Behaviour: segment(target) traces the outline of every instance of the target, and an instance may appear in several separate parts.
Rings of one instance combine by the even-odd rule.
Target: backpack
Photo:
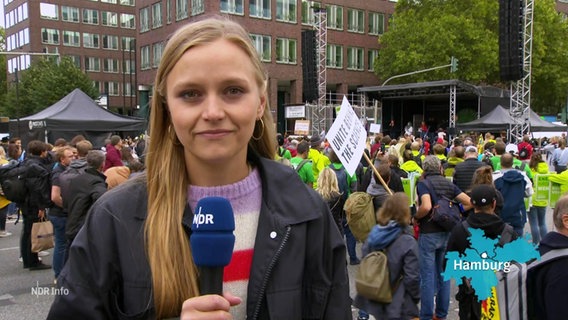
[[[422,162],[421,158],[423,154],[421,150],[417,155],[413,157],[413,159],[418,165],[418,166],[422,168]]]
[[[29,177],[37,177],[43,175],[43,174],[48,175],[49,171],[45,168],[35,163],[24,164],[12,159],[10,162],[0,167],[0,186],[2,190],[2,194],[9,200],[18,204],[21,204],[25,202],[28,196],[28,189],[26,183],[26,179]]]
[[[339,190],[342,194],[342,199],[346,200],[348,196],[350,191],[347,172],[345,168],[342,165],[338,170],[332,163],[329,167],[334,171],[337,177]]]
[[[522,162],[521,166],[515,166],[515,169],[522,171],[521,172],[525,171],[525,169],[527,164],[526,162]]]
[[[385,304],[391,303],[393,294],[397,290],[401,280],[402,280],[402,275],[396,280],[395,284],[390,284],[390,272],[388,266],[388,248],[385,249],[371,252],[362,259],[355,278],[355,285],[358,294],[372,301]]]
[[[427,178],[423,180],[427,187],[430,192],[431,199],[432,203],[432,208],[430,220],[434,222],[439,225],[443,229],[448,232],[452,230],[454,226],[461,222],[462,219],[459,204],[445,196],[441,196],[439,199],[436,192],[431,183]]]
[[[70,196],[69,191],[70,193],[70,184],[73,179],[86,171],[87,165],[84,166],[79,168],[70,167],[65,170],[59,174],[59,182],[60,190],[61,197],[63,201],[63,208],[67,211],[66,204],[69,200]]]
[[[353,235],[357,240],[362,241],[366,240],[367,237],[372,228],[376,225],[376,221],[375,212],[373,204],[373,197],[369,194],[365,192],[353,192],[347,199],[344,205],[344,209],[346,216],[347,224]]]
[[[295,171],[298,172],[299,172],[304,165],[311,160],[307,159],[304,159],[295,167]]]

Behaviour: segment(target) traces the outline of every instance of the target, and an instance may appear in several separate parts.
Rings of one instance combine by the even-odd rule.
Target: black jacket
[[[346,254],[344,243],[326,204],[320,196],[301,181],[293,170],[271,160],[253,157],[252,161],[258,166],[262,181],[262,204],[258,225],[251,271],[248,286],[247,319],[347,319],[351,317],[351,303],[345,258]],[[58,286],[69,289],[69,295],[56,296],[47,319],[155,319],[155,308],[153,304],[151,274],[146,257],[143,236],[144,223],[147,213],[147,194],[145,176],[141,176],[105,193],[93,206],[85,224],[72,244],[68,261],[58,280]],[[189,234],[193,215],[187,209],[183,218],[184,227]],[[252,316],[257,307],[259,311],[258,316]],[[270,238],[271,233],[277,235],[275,239]],[[124,201],[126,196],[130,201]]]
[[[50,171],[47,169],[46,160],[38,156],[29,155],[22,164],[24,166],[30,168],[33,166],[33,169],[27,169],[33,171],[33,173],[28,173],[28,176],[25,181],[26,188],[28,193],[25,201],[21,206],[21,208],[23,215],[31,217],[37,217],[38,211],[40,209],[45,209],[50,207],[52,203],[51,200],[51,188]]]
[[[568,256],[549,262],[530,270],[527,277],[528,284],[527,289],[530,296],[533,303],[535,315],[536,313],[539,319],[546,320],[555,320],[566,319],[566,304],[568,300],[568,293],[567,289],[568,285]],[[539,245],[539,250],[542,255],[554,249],[559,249],[568,248],[568,237],[555,231],[547,233]]]
[[[68,217],[66,225],[66,237],[72,241],[75,237],[84,223],[87,215],[88,211],[97,199],[101,197],[107,190],[106,178],[104,174],[91,167],[87,167],[83,173],[78,175],[71,180],[69,184],[68,198],[65,202],[66,209],[68,213]]]
[[[465,192],[470,189],[474,175],[475,171],[479,168],[485,165],[484,163],[474,158],[466,158],[463,162],[459,163],[455,166],[453,177],[453,183],[457,185],[459,189]]]

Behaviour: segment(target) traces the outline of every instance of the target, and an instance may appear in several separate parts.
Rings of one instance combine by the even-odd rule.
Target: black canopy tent
[[[145,119],[120,115],[109,111],[97,105],[95,101],[79,89],[75,89],[59,101],[47,108],[35,114],[16,120],[11,120],[10,136],[16,136],[18,132],[24,144],[35,139],[52,142],[56,139],[63,138],[69,141],[75,136],[81,134],[91,141],[95,147],[103,146],[105,140],[115,133],[130,134],[135,135],[144,131],[147,126]]]
[[[505,131],[509,129],[509,125],[515,121],[510,114],[508,109],[506,109],[500,105],[497,105],[494,109],[482,117],[470,122],[458,124],[456,126],[458,130],[467,131]],[[565,131],[568,127],[551,123],[542,119],[532,110],[530,110],[529,120],[530,124],[530,130],[534,132],[551,131]]]

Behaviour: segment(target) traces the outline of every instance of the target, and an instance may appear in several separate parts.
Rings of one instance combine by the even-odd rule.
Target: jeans
[[[66,241],[65,230],[66,222],[67,218],[59,216],[48,216],[53,226],[54,230],[55,245],[54,248],[52,264],[55,276],[57,278],[64,265],[65,261],[66,249]]]
[[[540,207],[532,206],[528,214],[528,218],[531,231],[532,238],[533,244],[538,244],[547,233],[547,229],[545,219],[546,211],[546,207]]]
[[[40,262],[37,253],[31,252],[31,234],[33,223],[39,221],[39,217],[32,215],[23,215],[23,227],[20,240],[20,252],[23,262],[24,268],[28,268],[37,266]]]
[[[446,318],[448,312],[450,296],[450,281],[443,281],[442,273],[449,233],[443,232],[431,233],[420,234],[418,240],[421,283],[421,298],[420,319],[425,320],[431,320],[435,314],[439,318]],[[434,309],[434,295],[436,298],[436,305]]]
[[[344,229],[345,234],[347,251],[351,261],[353,262],[358,260],[356,252],[356,240],[353,235],[349,227],[345,218],[344,217],[342,222]]]

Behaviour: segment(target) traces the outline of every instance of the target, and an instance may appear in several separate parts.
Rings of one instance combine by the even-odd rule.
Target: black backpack
[[[524,145],[519,151],[519,158],[524,159],[526,159],[528,157],[528,153],[529,153],[528,149],[526,145]]]
[[[36,171],[38,169],[32,166],[37,164],[31,164],[29,167],[22,164],[15,160],[11,160],[10,162],[4,165],[0,166],[0,181],[1,193],[10,201],[20,204],[25,202],[28,194],[28,190],[25,181],[28,175]]]

